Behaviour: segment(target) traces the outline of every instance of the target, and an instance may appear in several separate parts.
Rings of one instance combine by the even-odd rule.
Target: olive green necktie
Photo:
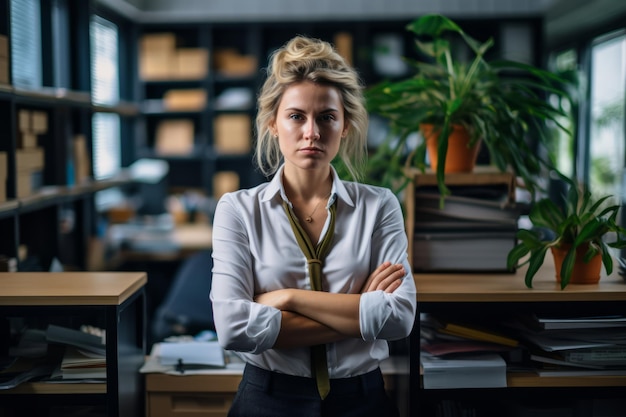
[[[327,252],[328,252],[334,233],[335,217],[336,205],[333,203],[330,208],[330,223],[327,231],[319,245],[315,246],[304,229],[302,227],[287,203],[283,200],[283,205],[288,217],[298,243],[300,247],[307,259],[310,279],[310,284],[313,291],[322,291],[322,263]],[[326,345],[317,345],[311,347],[311,366],[316,380],[319,393],[321,398],[325,399],[330,390],[330,386],[326,356]]]

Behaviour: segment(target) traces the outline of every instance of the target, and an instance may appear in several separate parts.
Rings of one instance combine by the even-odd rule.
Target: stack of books
[[[617,375],[626,375],[626,316],[552,316],[524,315],[518,317],[520,336],[528,347],[535,372],[542,376]]]
[[[518,349],[518,341],[506,335],[484,326],[453,322],[427,314],[421,313],[420,318],[420,364],[423,370],[423,385],[425,389],[451,388],[506,387],[506,375],[507,359]]]
[[[100,382],[106,379],[106,351],[105,338],[104,334],[94,334],[86,331],[88,326],[85,326],[85,330],[80,330],[49,324],[46,330],[46,340],[50,343],[60,345],[64,347],[64,351],[60,366],[56,370],[51,376],[51,380],[79,380],[93,382]]]
[[[449,195],[441,208],[439,194],[433,192],[416,190],[415,195],[415,218],[413,238],[413,267],[415,272],[429,271],[500,272],[514,272],[507,265],[507,257],[510,250],[515,246],[520,210],[506,199],[500,198],[486,198],[475,195]]]

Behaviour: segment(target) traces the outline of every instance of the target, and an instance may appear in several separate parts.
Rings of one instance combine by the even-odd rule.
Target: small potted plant
[[[488,61],[485,56],[495,42],[491,39],[481,43],[469,36],[454,21],[437,14],[420,17],[409,24],[406,29],[416,35],[415,46],[425,61],[407,60],[414,69],[414,74],[405,79],[384,81],[369,88],[365,93],[369,111],[388,120],[391,134],[372,158],[370,170],[380,176],[381,169],[388,179],[379,181],[388,186],[403,176],[407,166],[417,167],[424,172],[428,142],[432,138],[436,155],[429,154],[432,169],[436,171],[440,193],[444,196],[450,192],[445,183],[445,174],[448,170],[447,163],[451,159],[452,133],[461,133],[467,139],[460,147],[469,150],[476,163],[476,146],[487,146],[492,164],[502,171],[511,170],[522,179],[526,188],[534,195],[539,186],[537,175],[543,173],[542,168],[550,169],[552,165],[529,141],[529,135],[541,145],[548,146],[552,136],[546,122],[551,121],[559,128],[568,131],[559,121],[568,114],[559,104],[553,105],[547,100],[550,93],[569,100],[565,80],[553,73],[524,63],[505,60]],[[407,151],[407,138],[420,131],[425,139],[411,152]],[[470,58],[457,58],[453,52],[463,45],[470,53]],[[460,170],[467,171],[467,164],[461,164]],[[469,171],[473,170],[473,164],[469,164]]]
[[[521,229],[517,232],[518,244],[508,253],[507,266],[513,268],[528,263],[528,268],[525,277],[525,283],[528,288],[532,288],[532,282],[536,273],[543,264],[547,251],[551,250],[555,262],[556,278],[563,290],[569,283],[597,283],[600,278],[601,267],[604,266],[608,275],[613,271],[613,262],[609,247],[620,249],[626,247],[626,230],[619,225],[616,219],[621,205],[610,203],[611,195],[594,198],[588,188],[569,178],[560,176],[569,187],[561,205],[547,198],[535,202],[529,213],[529,218],[533,225],[532,229]]]

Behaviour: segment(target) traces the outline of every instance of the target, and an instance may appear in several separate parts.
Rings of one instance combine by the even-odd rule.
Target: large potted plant
[[[406,28],[416,36],[415,45],[424,60],[407,60],[416,71],[408,78],[384,81],[369,88],[365,93],[369,111],[388,120],[391,134],[372,157],[370,168],[374,175],[384,174],[388,177],[383,183],[388,184],[402,177],[407,164],[425,171],[427,140],[422,141],[413,151],[407,152],[407,138],[429,125],[430,132],[422,132],[423,137],[438,137],[436,144],[437,158],[431,157],[432,166],[436,171],[440,193],[444,196],[450,192],[444,183],[451,133],[466,130],[469,142],[463,147],[484,146],[488,148],[491,163],[503,171],[512,170],[524,183],[533,196],[539,188],[537,178],[544,167],[551,168],[550,158],[542,155],[529,139],[540,145],[549,145],[551,135],[545,122],[552,121],[557,128],[566,129],[559,121],[568,114],[558,105],[551,104],[547,99],[550,93],[562,98],[568,98],[565,81],[553,73],[524,63],[505,60],[487,60],[486,55],[494,43],[492,38],[482,43],[469,36],[453,21],[441,15],[426,15],[411,22]],[[470,59],[457,58],[454,53],[459,47],[458,39],[470,53]]]
[[[544,261],[549,249],[554,257],[556,278],[560,283],[562,289],[570,283],[597,283],[600,278],[601,267],[604,266],[608,275],[613,271],[613,262],[609,247],[620,249],[626,247],[626,230],[618,224],[617,220],[620,204],[611,203],[612,196],[608,195],[594,197],[588,188],[571,179],[562,176],[568,187],[563,203],[559,204],[547,198],[535,202],[530,211],[529,218],[533,226],[529,229],[521,229],[517,232],[518,244],[508,253],[507,266],[513,268],[528,263],[528,268],[525,275],[525,283],[528,288],[532,288],[532,280]]]

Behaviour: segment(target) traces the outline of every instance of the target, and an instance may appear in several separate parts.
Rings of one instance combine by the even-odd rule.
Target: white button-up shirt
[[[297,242],[282,204],[283,200],[288,201],[282,187],[282,166],[273,179],[254,188],[226,194],[218,202],[213,223],[213,257],[214,261],[211,296],[218,338],[223,348],[240,352],[244,360],[258,367],[287,374],[310,377],[310,348],[272,349],[280,331],[281,313],[278,309],[254,302],[254,295],[284,288],[310,289],[307,261]],[[337,199],[334,239],[323,263],[322,278],[323,290],[333,293],[358,294],[371,272],[385,261],[403,264],[406,272],[400,287],[392,293],[377,291],[361,294],[359,313],[361,338],[350,338],[326,345],[330,378],[343,378],[363,374],[376,368],[389,355],[387,341],[407,337],[412,328],[416,312],[416,290],[407,255],[407,237],[400,205],[396,196],[385,188],[340,180],[333,168],[332,194],[326,209]],[[328,218],[321,235],[325,234],[329,222]]]

